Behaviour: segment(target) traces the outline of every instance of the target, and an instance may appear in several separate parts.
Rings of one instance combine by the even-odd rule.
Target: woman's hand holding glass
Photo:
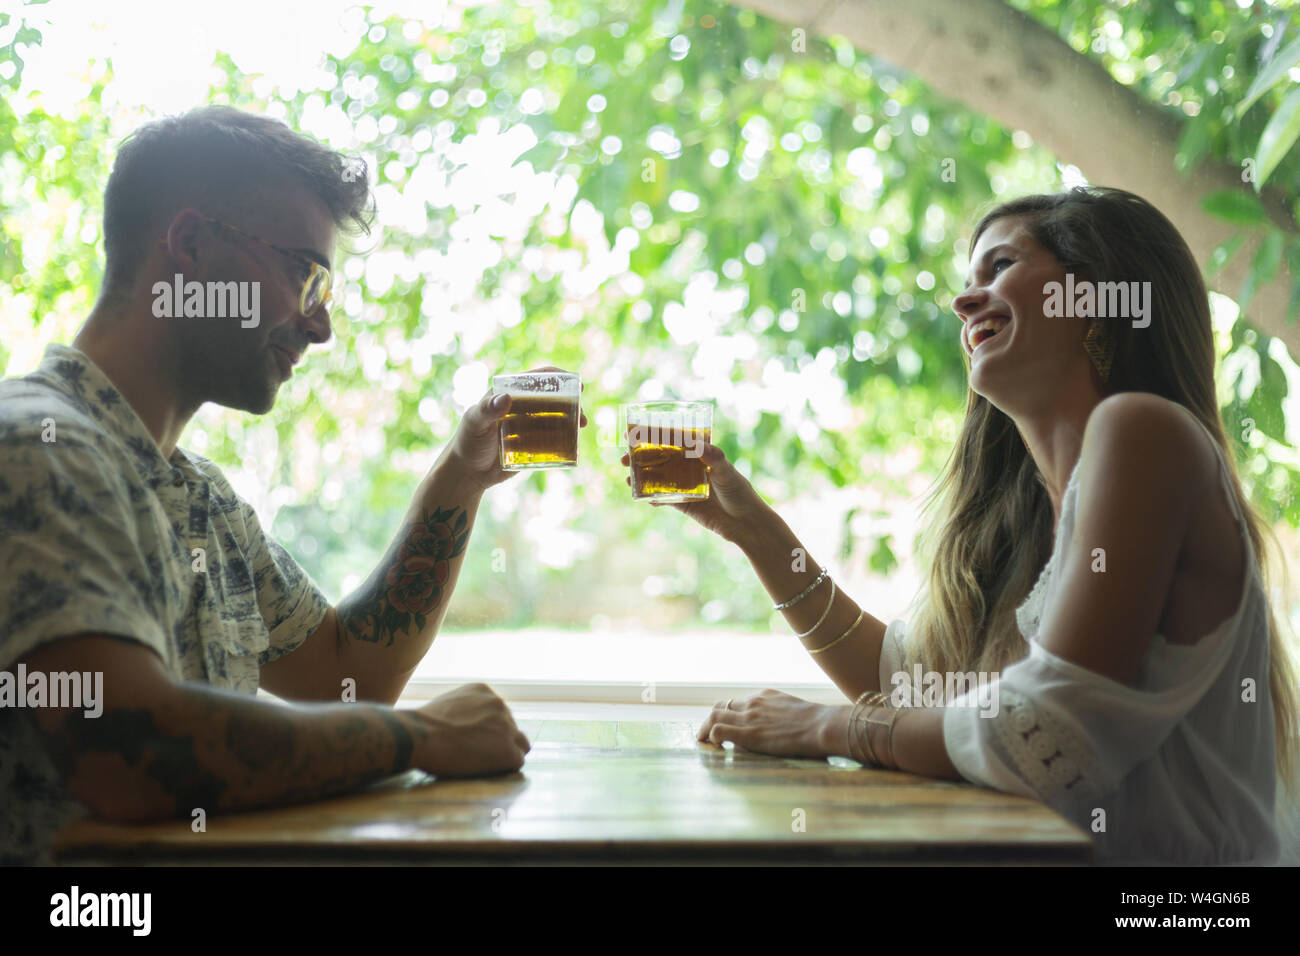
[[[847,753],[847,707],[831,707],[812,703],[772,689],[745,698],[717,704],[699,732],[698,739],[720,744],[728,740],[747,750],[783,756],[822,757]],[[668,503],[706,528],[742,548],[769,589],[785,585],[768,583],[783,572],[777,566],[790,567],[788,555],[800,545],[785,523],[715,445],[705,443],[701,453],[709,480],[709,498],[697,501]],[[623,454],[622,463],[630,467],[629,455]]]
[[[704,527],[731,542],[744,547],[762,528],[775,515],[753,488],[749,481],[735,469],[719,447],[705,443],[700,453],[709,478],[710,497],[698,501],[670,503],[650,502],[657,507],[673,507],[689,516]],[[630,455],[625,452],[621,458],[622,465],[630,467]],[[625,480],[631,485],[631,476]]]

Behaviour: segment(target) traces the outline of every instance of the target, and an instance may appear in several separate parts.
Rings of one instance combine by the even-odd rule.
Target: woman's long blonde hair
[[[906,668],[918,661],[926,671],[997,672],[1028,653],[1014,617],[1050,556],[1054,537],[1053,510],[1043,479],[1012,419],[983,397],[969,391],[965,419],[954,451],[926,505],[928,534],[922,546],[929,569],[908,635]],[[1106,324],[1116,346],[1106,394],[1136,390],[1157,394],[1184,406],[1202,421],[1226,455],[1234,494],[1240,505],[1262,573],[1276,564],[1276,540],[1243,493],[1217,405],[1214,372],[1215,359],[1208,294],[1194,258],[1174,224],[1141,197],[1119,189],[1089,186],[1058,194],[1026,196],[997,206],[981,219],[970,242],[972,250],[991,221],[1018,215],[1032,236],[1074,275],[1094,281],[1150,281],[1152,293],[1150,326],[1135,329],[1126,321]],[[1270,692],[1274,709],[1277,769],[1290,792],[1295,784],[1298,712],[1296,666],[1271,605],[1269,611]]]

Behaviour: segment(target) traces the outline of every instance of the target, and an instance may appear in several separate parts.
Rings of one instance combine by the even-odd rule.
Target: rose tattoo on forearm
[[[448,509],[424,510],[419,520],[408,525],[395,541],[383,560],[363,585],[338,606],[341,636],[391,646],[399,633],[424,630],[429,617],[443,602],[453,560],[464,553],[468,537],[468,515],[460,506]]]

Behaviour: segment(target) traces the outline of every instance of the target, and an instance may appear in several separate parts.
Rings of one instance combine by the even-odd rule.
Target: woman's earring
[[[1093,321],[1087,328],[1084,339],[1084,348],[1103,382],[1108,382],[1114,355],[1114,341],[1111,336],[1103,332],[1101,322]]]

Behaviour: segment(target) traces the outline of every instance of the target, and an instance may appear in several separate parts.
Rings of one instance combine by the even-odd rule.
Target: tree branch
[[[1254,192],[1241,178],[1239,167],[1207,160],[1181,177],[1175,171],[1175,152],[1183,124],[1178,118],[1113,78],[1099,62],[1074,50],[1051,30],[1000,0],[772,0],[732,0],[766,17],[823,35],[842,35],[860,52],[877,55],[914,74],[937,93],[995,119],[1010,129],[1021,129],[1063,161],[1077,166],[1092,182],[1128,189],[1151,201],[1176,225],[1203,269],[1214,249],[1241,228],[1202,211],[1200,203],[1209,193],[1231,189]],[[1249,318],[1259,329],[1286,342],[1292,356],[1300,357],[1300,322],[1287,322],[1290,274],[1284,263],[1274,280],[1259,288],[1248,306]],[[1235,298],[1248,275],[1250,263],[1264,233],[1255,229],[1224,268],[1206,281],[1212,289]],[[1290,232],[1298,231],[1281,190],[1267,187],[1260,198],[1273,223]]]

